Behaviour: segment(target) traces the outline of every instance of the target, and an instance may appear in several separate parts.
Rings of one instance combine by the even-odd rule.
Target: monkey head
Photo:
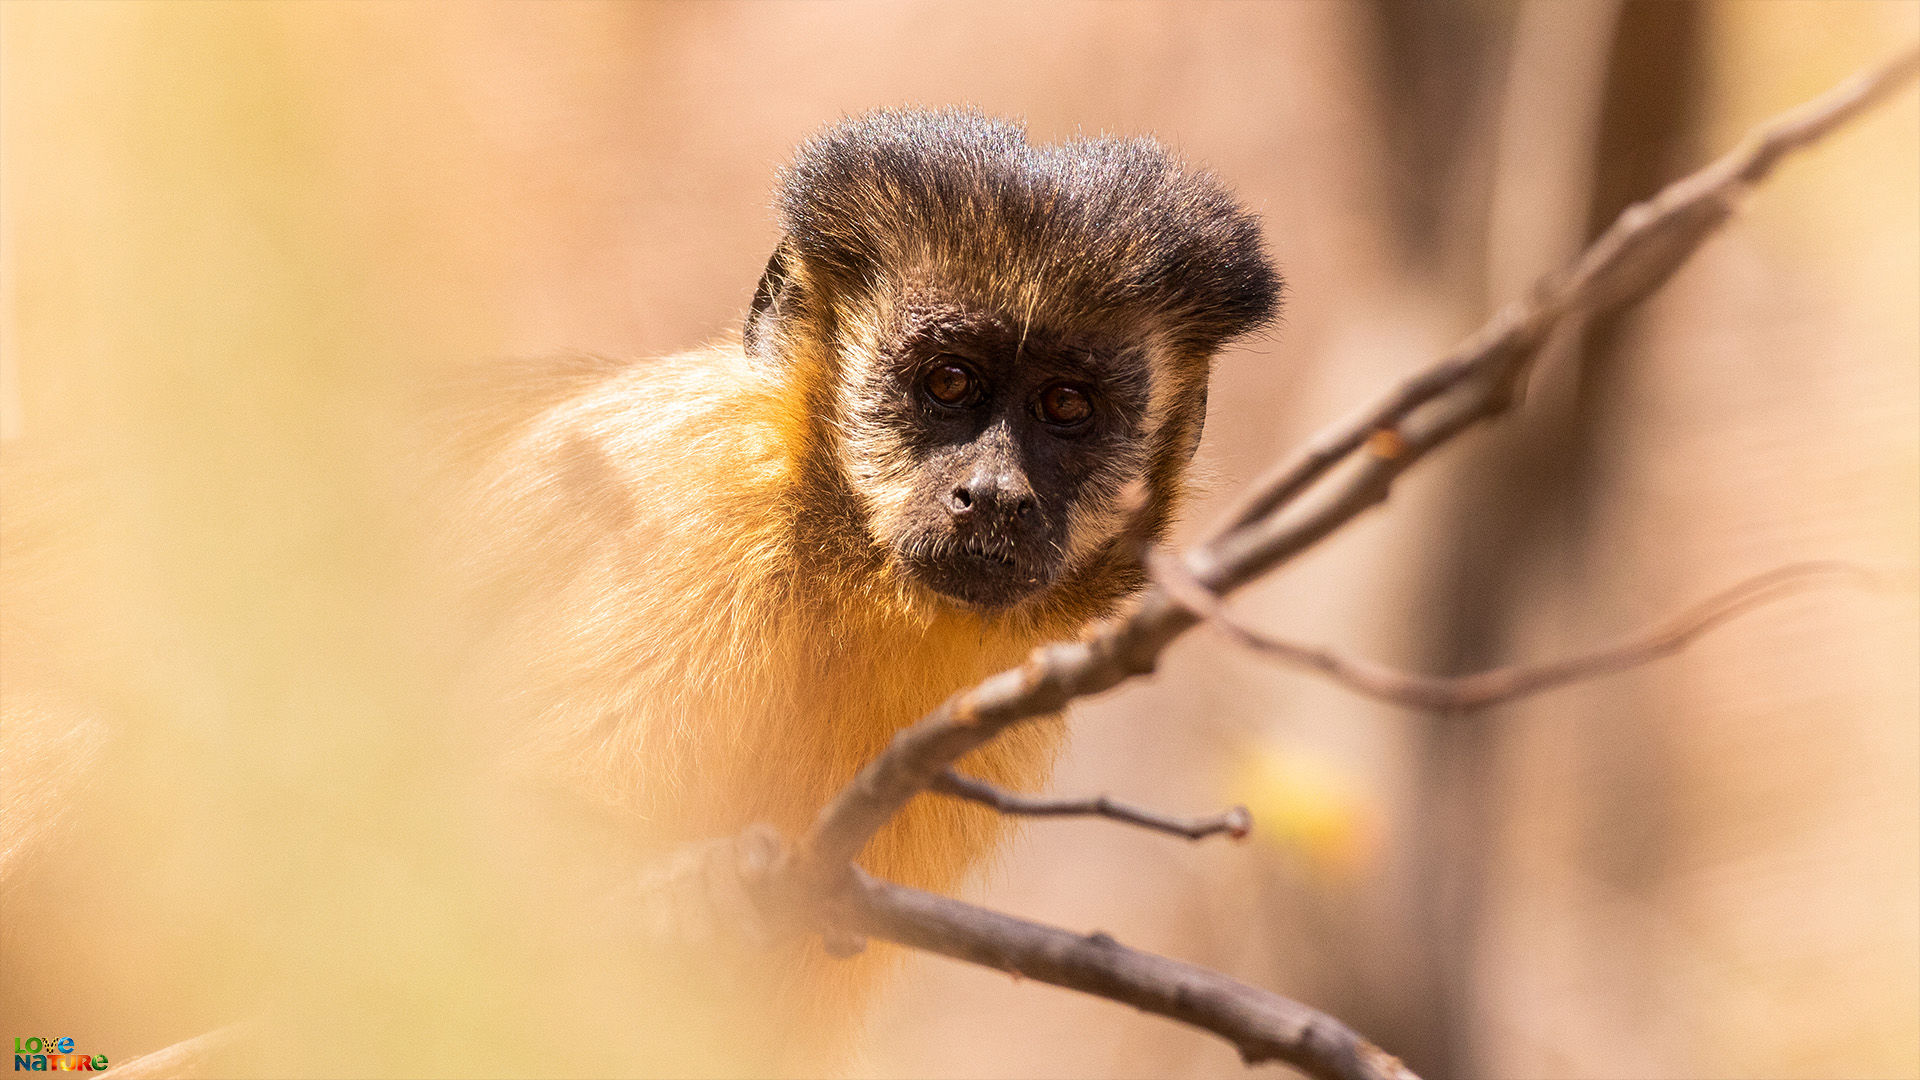
[[[747,351],[774,374],[813,389],[812,409],[868,542],[899,572],[948,599],[976,609],[1003,609],[1074,590],[1108,603],[1138,583],[1137,548],[1167,527],[1203,423],[1210,359],[1223,343],[1272,319],[1281,283],[1264,254],[1258,223],[1209,174],[1189,170],[1162,146],[1148,139],[1078,138],[1046,146],[1029,146],[1023,127],[962,110],[878,112],[833,126],[800,148],[777,196],[785,231],[756,293],[745,331]]]

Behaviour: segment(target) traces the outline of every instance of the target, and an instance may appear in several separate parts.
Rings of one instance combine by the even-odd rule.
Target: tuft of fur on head
[[[1027,142],[1024,125],[963,109],[888,109],[841,122],[801,146],[776,195],[790,255],[806,265],[811,279],[839,290],[867,293],[901,268],[931,269],[975,287],[983,301],[998,302],[1047,323],[1145,319],[1171,333],[1175,352],[1203,355],[1269,322],[1277,314],[1282,281],[1264,253],[1259,222],[1208,172],[1190,169],[1153,138],[1080,137],[1038,147]]]

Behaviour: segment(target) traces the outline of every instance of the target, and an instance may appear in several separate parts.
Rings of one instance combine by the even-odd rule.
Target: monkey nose
[[[1027,517],[1035,507],[1035,500],[1029,493],[1008,491],[993,485],[961,485],[952,489],[944,501],[951,517],[960,522],[981,515],[1018,519]]]

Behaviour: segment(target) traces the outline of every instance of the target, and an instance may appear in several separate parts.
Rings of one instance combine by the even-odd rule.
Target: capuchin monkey
[[[756,289],[739,343],[642,363],[578,363],[550,373],[523,421],[484,440],[469,498],[482,574],[504,630],[484,667],[507,678],[493,699],[514,703],[505,725],[544,778],[639,823],[652,850],[766,824],[791,838],[896,733],[955,692],[1106,615],[1145,582],[1140,556],[1173,522],[1204,419],[1210,362],[1220,346],[1273,318],[1280,286],[1255,220],[1219,184],[1148,139],[1083,138],[1034,147],[1020,125],[958,110],[895,110],[842,122],[802,145],[777,188],[782,237]],[[1000,820],[977,809],[920,799],[873,842],[864,863],[873,874],[924,889],[949,890],[995,846]],[[811,1007],[785,1044],[840,1041],[872,965],[820,958],[813,944],[789,996]],[[968,771],[1006,787],[1030,789],[1045,779],[1062,729],[1044,722],[1011,732],[963,763]]]
[[[780,237],[736,340],[660,360],[562,360],[491,367],[451,395],[442,563],[460,585],[461,712],[478,725],[474,745],[498,748],[501,788],[518,791],[491,820],[511,842],[494,878],[533,916],[518,923],[552,1056],[494,1059],[498,1070],[602,1074],[820,1075],[838,1067],[884,956],[833,959],[816,939],[737,947],[725,884],[745,830],[762,826],[791,839],[900,730],[958,691],[1113,612],[1145,582],[1142,554],[1176,519],[1205,415],[1210,364],[1220,347],[1273,319],[1282,283],[1265,254],[1258,221],[1221,186],[1150,139],[1083,138],[1032,146],[1021,125],[962,110],[889,110],[843,121],[803,144],[777,184]],[[920,799],[877,837],[862,861],[872,874],[927,890],[951,890],[995,848],[1000,818],[952,801]],[[1043,783],[1063,731],[1057,720],[1020,726],[961,763],[967,772],[1011,789]],[[649,918],[648,882],[676,858],[716,888],[665,926]],[[473,1010],[475,1032],[537,1022],[493,1005]],[[393,1067],[446,1068],[456,1055]]]

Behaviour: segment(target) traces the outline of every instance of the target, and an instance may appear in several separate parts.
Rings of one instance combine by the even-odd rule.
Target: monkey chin
[[[1037,560],[955,544],[930,552],[924,552],[902,560],[912,577],[943,598],[981,613],[1005,611],[1044,591],[1056,578],[1057,568]]]

